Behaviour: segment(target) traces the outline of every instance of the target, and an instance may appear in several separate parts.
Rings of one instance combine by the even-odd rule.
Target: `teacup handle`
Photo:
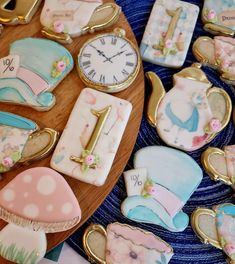
[[[100,225],[96,224],[91,224],[85,231],[83,237],[83,246],[86,253],[89,259],[92,263],[102,264],[106,264],[106,260],[99,257],[93,252],[89,244],[89,237],[92,233],[97,232],[98,232],[102,235],[106,237],[107,237],[107,233],[104,227]]]
[[[225,128],[229,121],[231,116],[232,108],[232,104],[231,100],[229,96],[223,89],[217,87],[213,87],[207,91],[207,96],[212,113],[214,118],[216,118],[220,120],[221,126],[219,130],[211,134],[209,138],[208,137],[208,142],[212,140],[217,134]],[[210,102],[210,96],[212,99],[213,94],[217,94],[223,97],[225,103],[224,108],[224,114],[222,118],[220,112],[218,112],[217,106],[216,108],[214,104],[211,100]],[[211,105],[210,103],[211,101]]]

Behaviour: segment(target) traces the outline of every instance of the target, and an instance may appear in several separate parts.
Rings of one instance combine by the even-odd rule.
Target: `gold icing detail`
[[[6,5],[11,1],[7,0],[0,0],[0,23],[5,24],[12,25],[29,23],[32,17],[35,13],[41,2],[41,0],[26,0],[16,1],[16,5],[14,9],[12,10],[5,9]]]
[[[171,39],[172,39],[177,25],[179,19],[182,11],[183,9],[184,8],[180,7],[173,11],[174,10],[171,10],[167,9],[166,11],[168,15],[172,18],[167,31],[165,38],[166,40]]]
[[[44,27],[41,31],[42,35],[43,35],[47,38],[53,40],[54,40],[63,44],[68,44],[72,43],[72,39],[69,34],[65,33],[57,33],[50,29],[46,27]]]
[[[93,131],[90,139],[85,149],[90,154],[92,154],[99,138],[101,134],[102,130],[109,115],[112,108],[112,106],[110,105],[99,111],[97,111],[93,109],[91,109],[91,113],[98,118],[96,125]],[[78,157],[77,157],[73,155],[69,157],[71,158],[69,159],[80,164],[83,164],[85,161],[83,157],[82,156]],[[95,169],[96,167],[96,165],[92,166],[90,166],[90,168]]]
[[[218,35],[222,35],[230,37],[233,37],[235,33],[234,30],[228,28],[220,25],[218,25],[211,23],[206,23],[204,26],[204,30],[205,30],[211,33],[211,34]]]

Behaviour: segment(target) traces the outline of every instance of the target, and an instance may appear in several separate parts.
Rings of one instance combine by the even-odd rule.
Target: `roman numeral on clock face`
[[[100,41],[102,45],[105,45],[105,39],[103,38],[101,38]]]
[[[114,83],[118,83],[118,80],[114,74],[113,76],[113,81]]]
[[[123,68],[122,73],[124,76],[128,76],[130,74],[124,69]]]
[[[133,67],[134,65],[134,63],[130,62],[126,62],[126,66],[128,66]]]
[[[93,69],[87,74],[92,78],[94,78],[95,74],[96,76],[96,71]]]
[[[117,38],[113,37],[112,38],[111,43],[112,45],[116,45],[117,42]]]
[[[99,83],[105,83],[105,76],[101,74],[100,77],[99,81],[101,82]]]
[[[91,56],[91,54],[89,53],[83,53],[83,57],[90,58]]]
[[[86,69],[90,67],[91,62],[89,61],[84,61],[86,62],[82,62],[82,65],[84,69]]]

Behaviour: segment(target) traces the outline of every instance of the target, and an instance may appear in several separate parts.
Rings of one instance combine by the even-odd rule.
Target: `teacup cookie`
[[[183,207],[193,193],[197,188],[201,181],[203,176],[202,171],[196,162],[189,156],[181,151],[170,148],[159,146],[150,146],[137,151],[134,157],[134,170],[124,172],[124,177],[128,196],[121,205],[121,209],[124,216],[134,221],[154,224],[159,225],[171,231],[176,232],[182,231],[188,226],[189,218],[182,210]]]
[[[48,155],[52,150],[56,143],[58,138],[58,132],[50,128],[39,129],[36,123],[30,120],[20,116],[11,113],[5,112],[0,112],[0,173],[3,173],[13,169],[16,165],[21,164],[28,163],[35,160],[41,159]]]
[[[103,29],[108,27],[116,23],[118,19],[121,12],[121,8],[117,5],[113,3],[105,3],[104,5],[102,0],[46,0],[42,11],[40,19],[41,23],[44,27],[41,33],[48,38],[58,41],[62,43],[72,43],[72,38],[77,37],[88,32],[92,33],[95,31]]]
[[[235,24],[235,1],[233,0],[225,0],[227,1],[219,0],[204,0],[204,4],[202,12],[202,20],[204,24],[204,29],[209,32],[216,35],[219,35],[234,36]]]
[[[226,146],[225,145],[224,150],[222,150],[218,148],[210,147],[205,151],[203,153],[201,159],[204,168],[210,177],[214,180],[219,180],[225,183],[226,184],[231,185],[235,190],[235,145],[229,145],[231,146]]]
[[[228,37],[218,36],[213,39],[206,37],[200,37],[194,42],[193,47],[193,52],[196,58],[199,62],[207,65],[218,70],[221,75],[221,79],[225,82],[229,84],[235,84],[235,39]]]
[[[54,95],[51,93],[56,86],[66,77],[73,67],[73,59],[68,50],[58,43],[48,40],[37,38],[27,38],[18,40],[11,44],[10,51],[10,55],[1,59],[0,60],[0,102],[25,105],[40,111],[46,111],[50,109],[54,106],[56,100]]]
[[[171,146],[187,151],[197,150],[212,140],[228,123],[230,119],[232,109],[231,100],[228,94],[222,88],[213,87],[203,71],[200,68],[201,64],[193,64],[192,66],[184,69],[178,73],[173,75],[174,87],[166,93],[161,81],[157,75],[152,72],[148,72],[147,76],[151,83],[153,90],[148,103],[147,116],[149,123],[157,128],[157,131],[162,140]]]
[[[60,174],[49,168],[41,167],[26,170],[19,174],[0,191],[0,218],[9,223],[0,232],[0,255],[10,261],[22,264],[27,264],[38,263],[43,257],[46,251],[47,245],[47,241],[45,233],[52,233],[65,231],[73,227],[78,224],[81,218],[81,210],[77,200],[68,184]]]
[[[140,50],[143,60],[163,66],[172,67],[174,68],[181,67],[184,63],[189,47],[199,12],[198,6],[183,1],[175,0],[157,0],[154,5],[140,46]]]
[[[158,264],[162,263],[167,264],[173,256],[173,251],[172,247],[160,238],[151,233],[139,228],[136,228],[128,225],[117,223],[108,224],[106,231],[103,226],[94,224],[90,225],[86,230],[83,237],[83,246],[91,262],[94,262],[98,264],[124,264],[138,263]]]
[[[193,212],[191,220],[192,226],[195,232],[202,242],[208,244],[208,243],[217,248],[223,250],[225,254],[229,257],[228,263],[233,264],[235,263],[235,205],[231,204],[223,204],[221,205],[215,206],[212,210],[204,208],[198,208]]]
[[[100,186],[104,184],[111,168],[129,118],[132,108],[131,102],[88,88],[82,89],[82,91],[72,111],[68,121],[55,150],[51,160],[51,167],[60,172],[79,180],[98,186]]]
[[[41,0],[28,0],[23,2],[19,1],[4,0],[0,0],[0,23],[8,25],[26,24],[29,23],[33,16],[37,10],[41,2]]]

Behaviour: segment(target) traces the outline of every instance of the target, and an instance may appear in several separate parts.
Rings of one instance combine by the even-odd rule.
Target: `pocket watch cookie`
[[[209,142],[226,126],[230,119],[232,107],[229,95],[222,89],[212,86],[205,74],[200,68],[201,65],[197,64],[193,64],[192,66],[184,69],[178,73],[173,75],[174,87],[166,93],[162,83],[158,76],[151,72],[147,73],[147,75],[152,85],[153,90],[148,104],[147,117],[150,123],[157,128],[157,131],[162,140],[171,146],[187,151],[197,150]]]
[[[0,112],[0,173],[6,172],[14,168],[15,165],[20,164],[28,163],[35,160],[42,159],[51,152],[57,141],[58,137],[58,133],[54,130],[49,128],[39,129],[36,123],[30,120],[20,116],[13,114],[5,112]]]
[[[173,251],[172,247],[160,238],[149,232],[142,229],[119,223],[112,223],[107,226],[106,231],[103,226],[95,224],[91,224],[85,231],[83,238],[83,246],[91,262],[99,264],[118,264],[122,263],[129,264],[133,263],[148,264],[155,264],[162,263],[167,264],[173,256]],[[98,243],[99,247],[96,247]]]
[[[198,208],[193,212],[191,220],[192,226],[195,232],[200,239],[203,243],[210,244],[215,247],[223,250],[225,254],[229,257],[228,264],[235,264],[235,205],[231,204],[220,204],[222,205],[215,206],[212,210],[204,208]]]
[[[219,180],[223,182],[228,185],[231,185],[235,190],[235,145],[231,145],[229,146],[225,146],[223,150],[222,150],[218,148],[210,147],[205,151],[203,153],[201,158],[203,166],[206,171],[211,178],[211,179],[215,180]]]
[[[131,85],[137,76],[140,68],[140,60],[139,53],[135,45],[125,37],[125,31],[121,29],[115,29],[114,32],[99,35],[87,41],[80,50],[78,57],[78,73],[83,82],[88,86],[104,92],[111,93],[122,91]]]
[[[52,157],[51,162],[51,167],[60,172],[79,180],[98,186],[103,185],[109,173],[128,121],[132,108],[131,102],[88,88],[82,89],[82,91],[72,111],[64,131],[63,132]]]
[[[39,167],[26,170],[19,174],[0,191],[0,218],[9,223],[0,232],[0,255],[5,258],[13,262],[25,264],[38,263],[40,259],[44,256],[47,246],[47,241],[45,233],[52,233],[65,231],[73,227],[78,224],[81,218],[81,210],[76,197],[68,184],[60,174],[49,168],[43,167]]]
[[[193,47],[193,51],[194,55],[199,62],[207,65],[218,70],[221,74],[221,78],[223,81],[235,85],[235,39],[228,37],[217,36],[213,39],[206,37],[200,37],[194,42]]]
[[[56,100],[54,95],[51,92],[68,74],[73,68],[73,59],[68,50],[58,43],[48,40],[36,38],[27,38],[18,40],[11,44],[10,51],[10,55],[1,59],[0,60],[0,102],[19,104],[31,107],[39,111],[46,111],[50,109],[54,106]]]
[[[114,24],[118,19],[121,12],[121,8],[117,5],[113,3],[105,3],[104,5],[102,0],[46,0],[42,11],[40,19],[41,23],[44,27],[42,31],[43,35],[51,39],[64,43],[72,43],[72,38],[77,37],[88,32],[92,33],[95,31],[103,29],[108,27]]]
[[[128,196],[122,204],[121,209],[124,216],[134,221],[159,225],[173,232],[178,232],[182,231],[188,226],[189,218],[187,214],[182,211],[183,207],[193,193],[197,188],[201,181],[203,176],[202,171],[196,162],[189,156],[183,152],[170,148],[159,146],[152,146],[141,149],[134,155],[134,170],[124,172],[124,177]]]
[[[232,36],[234,35],[235,25],[235,1],[233,0],[225,0],[227,1],[219,0],[204,0],[204,4],[202,12],[202,20],[204,24],[204,29],[209,32],[216,35],[223,35]]]
[[[19,0],[14,1],[10,0],[0,0],[0,23],[3,24],[10,25],[25,24],[29,23],[33,16],[37,10],[41,2],[41,0],[25,0],[17,1]]]
[[[184,63],[191,41],[193,33],[199,12],[198,6],[183,1],[175,0],[157,0],[154,5],[140,46],[140,52],[143,60],[163,66],[172,67],[181,67]]]

